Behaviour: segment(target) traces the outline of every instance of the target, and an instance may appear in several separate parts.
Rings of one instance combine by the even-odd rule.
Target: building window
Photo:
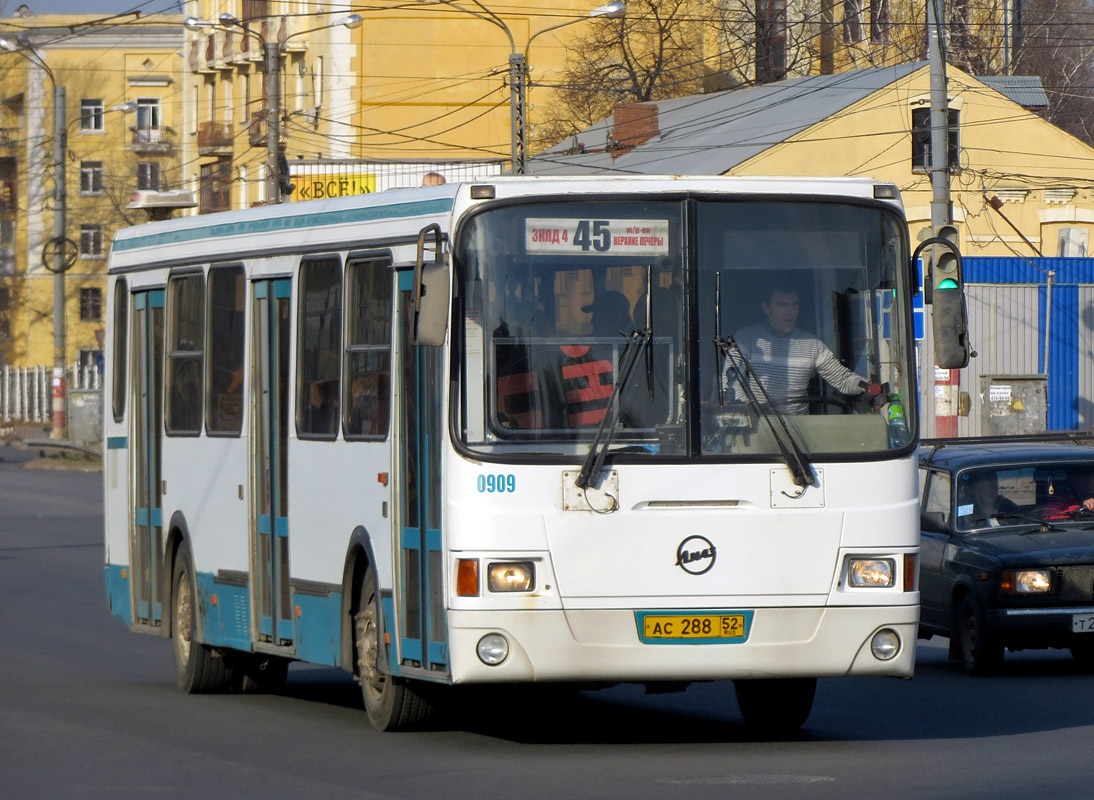
[[[103,162],[99,161],[82,161],[80,171],[80,193],[84,195],[100,194],[104,191],[103,182]]]
[[[80,256],[83,258],[101,258],[103,255],[103,232],[102,225],[98,224],[82,224],[80,234]]]
[[[203,214],[229,210],[231,206],[230,190],[231,186],[231,158],[220,158],[213,162],[201,165],[200,182],[200,206],[199,213]]]
[[[81,99],[81,130],[86,131],[102,131],[104,128],[104,103],[102,99]]]
[[[844,0],[843,7],[844,22],[843,26],[844,30],[844,41],[849,44],[859,43],[863,40],[862,23],[862,7],[861,0]]]
[[[102,289],[95,287],[80,288],[80,317],[81,321],[102,321]]]
[[[0,340],[9,339],[11,335],[10,325],[11,290],[0,286]]]
[[[141,130],[158,129],[161,127],[160,114],[160,100],[157,98],[138,98],[136,102],[137,104],[136,115],[136,127]]]
[[[929,107],[912,108],[912,137],[911,150],[912,171],[916,173],[926,173],[931,165],[931,116]],[[948,168],[950,172],[956,172],[960,170],[959,157],[959,110],[949,108],[948,141]]]
[[[890,30],[891,20],[889,0],[870,0],[870,35],[872,44],[884,44],[890,42]]]
[[[160,166],[158,162],[138,162],[137,167],[137,186],[138,190],[143,190],[158,191],[161,189]]]
[[[305,261],[300,268],[301,289],[297,371],[297,430],[300,435],[309,438],[336,438],[339,426],[340,364],[342,345],[342,278],[341,263],[336,256]]]
[[[757,0],[755,22],[756,30],[755,69],[756,83],[769,83],[785,78],[787,70],[786,63],[787,27],[786,0]]]
[[[242,0],[242,21],[247,22],[253,20],[263,20],[269,16],[268,0]]]

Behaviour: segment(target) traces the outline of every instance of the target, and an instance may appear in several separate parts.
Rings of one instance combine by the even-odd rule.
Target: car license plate
[[[748,637],[752,614],[751,610],[740,612],[711,612],[669,614],[657,612],[639,612],[637,616],[642,641],[657,643],[685,642],[700,643],[728,643],[745,641]]]
[[[1094,633],[1094,612],[1087,612],[1089,613],[1075,614],[1072,615],[1072,629],[1073,633]]]

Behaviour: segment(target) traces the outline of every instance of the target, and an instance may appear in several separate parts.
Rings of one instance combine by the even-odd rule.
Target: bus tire
[[[792,734],[802,727],[808,718],[813,705],[817,681],[813,678],[794,678],[790,679],[765,679],[735,680],[734,685],[739,708],[747,726],[766,735],[779,736]]]
[[[197,614],[198,596],[188,547],[185,543],[180,546],[174,562],[172,585],[172,637],[178,686],[188,693],[204,693],[224,690],[230,684],[232,676],[226,659],[209,647],[197,641]]]
[[[378,730],[391,731],[407,729],[423,722],[431,713],[431,707],[415,683],[380,671],[380,605],[375,574],[370,566],[362,580],[360,609],[355,616],[355,637],[358,672],[365,709],[371,725]]]

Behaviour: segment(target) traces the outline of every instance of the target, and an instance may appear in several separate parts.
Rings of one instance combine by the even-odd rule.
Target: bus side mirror
[[[960,253],[953,238],[946,236],[938,236],[926,239],[918,245],[911,258],[913,266],[925,247],[937,245],[947,248],[950,252],[944,252],[932,260],[929,277],[925,277],[924,284],[927,295],[925,299],[932,306],[932,327],[935,362],[941,369],[959,369],[968,366],[971,350],[969,345],[966,301],[963,284],[963,271]]]
[[[413,345],[439,346],[444,343],[448,323],[450,278],[448,265],[442,246],[442,234],[439,224],[430,224],[419,233],[413,288]]]

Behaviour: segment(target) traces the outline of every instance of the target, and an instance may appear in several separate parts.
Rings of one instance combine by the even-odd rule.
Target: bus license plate
[[[1094,612],[1078,614],[1072,614],[1072,629],[1073,633],[1094,633]]]
[[[746,619],[743,613],[727,614],[653,615],[645,615],[642,620],[643,640],[734,641],[743,641],[747,636]]]

